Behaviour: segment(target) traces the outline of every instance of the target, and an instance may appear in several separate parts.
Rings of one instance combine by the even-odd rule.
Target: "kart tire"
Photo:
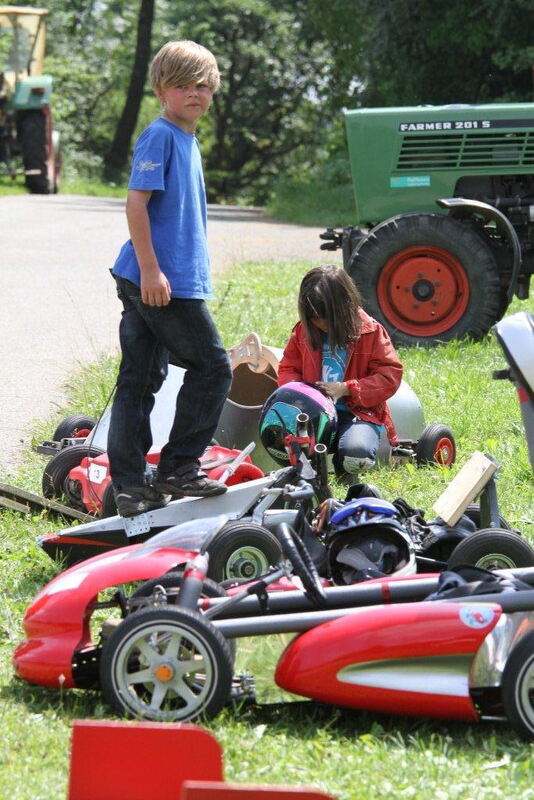
[[[281,523],[277,528],[277,535],[281,545],[284,556],[291,562],[295,573],[302,582],[306,596],[315,607],[323,607],[326,603],[326,595],[316,567],[307,549],[299,535],[286,523]]]
[[[101,517],[106,518],[116,516],[118,513],[112,482],[110,480],[102,496],[102,504]]]
[[[88,446],[82,444],[71,446],[59,451],[56,455],[52,457],[45,467],[42,478],[42,489],[44,497],[51,499],[65,498],[69,506],[86,510],[81,500],[77,498],[76,493],[68,490],[67,481],[70,471],[81,463],[82,459],[86,457],[96,457],[104,452],[101,448],[94,446]]]
[[[158,578],[154,578],[146,581],[139,586],[130,596],[130,601],[139,598],[150,597],[157,586],[162,586],[165,590],[172,589],[180,589],[183,579],[183,573],[178,571],[174,571],[166,573]],[[223,598],[228,596],[226,591],[221,585],[206,577],[202,587],[201,597],[212,598]],[[234,661],[236,656],[236,644],[235,639],[227,639],[231,654]],[[172,606],[176,604],[178,595],[174,593],[168,596],[168,605]]]
[[[224,526],[207,547],[207,551],[209,558],[208,577],[217,582],[230,579],[241,579],[254,580],[267,573],[270,567],[278,564],[283,554],[278,540],[274,534],[266,528],[256,523],[244,521],[230,521]]]
[[[464,538],[454,549],[448,562],[448,567],[451,568],[463,564],[467,564],[491,570],[508,569],[534,566],[534,549],[519,535],[509,530],[488,528],[480,530]]]
[[[172,607],[143,609],[129,616],[120,623],[103,646],[100,665],[100,683],[105,700],[118,714],[159,722],[177,722],[214,717],[230,698],[234,662],[229,647],[224,637],[210,622],[191,610]]]
[[[469,504],[463,513],[475,524],[477,530],[481,530],[481,517],[480,504],[476,503]],[[503,516],[499,515],[499,528],[503,530],[512,530],[511,526]]]
[[[65,438],[86,438],[96,425],[96,420],[88,415],[77,413],[79,414],[71,414],[61,421],[56,428],[52,437],[53,441],[58,442]]]
[[[534,741],[534,695],[532,689],[534,685],[534,631],[530,631],[519,640],[510,653],[503,671],[501,686],[501,695],[505,713],[512,727],[521,738],[527,741]]]
[[[418,345],[433,346],[439,343],[468,336],[476,340],[483,338],[498,319],[502,307],[501,292],[497,260],[486,238],[470,224],[440,214],[424,213],[409,213],[392,217],[377,225],[359,242],[345,267],[361,292],[365,309],[385,327],[396,345],[411,346]]]
[[[456,456],[456,449],[454,436],[451,430],[448,426],[441,424],[432,424],[425,427],[416,445],[415,451],[417,466],[436,465],[446,466],[450,467],[454,463]]]

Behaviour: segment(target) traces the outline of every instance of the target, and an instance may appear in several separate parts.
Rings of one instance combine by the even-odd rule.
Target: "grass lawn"
[[[226,779],[241,782],[265,782],[313,785],[343,800],[410,798],[481,800],[501,797],[534,798],[534,748],[521,742],[506,724],[490,723],[472,725],[373,715],[302,703],[270,704],[238,712],[228,709],[208,725],[224,747]],[[504,365],[504,358],[493,336],[480,343],[453,343],[435,350],[414,349],[399,351],[405,366],[405,376],[423,403],[427,422],[442,422],[453,427],[459,456],[453,469],[380,468],[370,477],[390,500],[401,496],[433,517],[431,505],[475,448],[494,455],[503,466],[497,484],[501,513],[534,544],[534,488],[515,390],[510,383],[492,381],[491,371]],[[52,691],[26,685],[12,677],[11,654],[22,633],[23,612],[38,589],[56,574],[57,568],[36,546],[34,537],[54,529],[58,523],[44,517],[26,518],[6,511],[0,515],[0,533],[3,545],[0,554],[0,718],[3,736],[0,751],[0,796],[16,800],[58,800],[66,791],[70,726],[73,718],[110,716],[98,693]],[[237,342],[254,329],[267,344],[282,346],[296,317],[296,288],[308,264],[257,263],[244,265],[220,277],[212,308],[227,347]],[[110,359],[87,367],[69,382],[71,404],[56,418],[43,421],[35,433],[35,442],[50,436],[59,417],[76,410],[98,415],[113,383],[116,363]],[[257,663],[256,676],[264,697],[277,700],[269,675],[283,640],[272,636],[260,644],[249,639],[240,645],[247,663]],[[41,458],[29,452],[16,483],[38,492],[43,465]],[[527,304],[516,304],[509,311],[525,309]]]

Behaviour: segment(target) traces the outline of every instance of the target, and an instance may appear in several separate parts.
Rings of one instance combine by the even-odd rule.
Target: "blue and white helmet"
[[[401,521],[399,513],[393,504],[380,498],[364,497],[347,503],[333,514],[330,520],[328,540],[327,541],[329,571],[335,584],[349,584],[393,574],[397,576],[413,575],[416,571],[415,549],[411,538]]]

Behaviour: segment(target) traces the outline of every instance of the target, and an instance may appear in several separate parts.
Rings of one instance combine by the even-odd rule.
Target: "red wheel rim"
[[[445,466],[451,466],[454,459],[454,445],[450,438],[446,437],[443,437],[438,440],[434,449],[434,460],[439,464]]]
[[[80,428],[82,429],[78,429],[74,430],[71,438],[87,438],[91,431],[91,429],[87,428]]]
[[[437,247],[415,246],[400,251],[390,258],[381,271],[377,283],[377,295],[379,305],[388,322],[404,333],[416,336],[435,336],[450,329],[463,317],[469,301],[469,283],[464,267],[450,252]]]

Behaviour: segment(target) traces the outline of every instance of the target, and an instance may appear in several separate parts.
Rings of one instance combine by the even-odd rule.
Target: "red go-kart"
[[[156,721],[189,720],[216,714],[231,697],[236,638],[287,631],[298,634],[282,654],[274,676],[278,686],[301,696],[354,708],[476,721],[487,716],[506,716],[522,737],[534,737],[534,589],[534,568],[506,572],[510,584],[482,586],[483,594],[459,596],[425,601],[438,587],[438,575],[390,577],[353,585],[325,586],[302,542],[284,522],[277,530],[286,559],[281,566],[254,584],[235,588],[232,597],[206,578],[208,544],[224,522],[224,517],[181,524],[181,550],[173,549],[168,530],[142,545],[102,555],[66,570],[40,592],[23,619],[26,638],[13,655],[16,674],[30,682],[58,688],[101,688],[108,702],[118,712]],[[290,563],[304,588],[273,592],[265,591],[291,572]],[[114,606],[120,609],[121,617],[96,625],[97,612]],[[146,581],[128,597],[123,587],[137,581]],[[111,585],[118,588],[112,598],[101,597]]]

